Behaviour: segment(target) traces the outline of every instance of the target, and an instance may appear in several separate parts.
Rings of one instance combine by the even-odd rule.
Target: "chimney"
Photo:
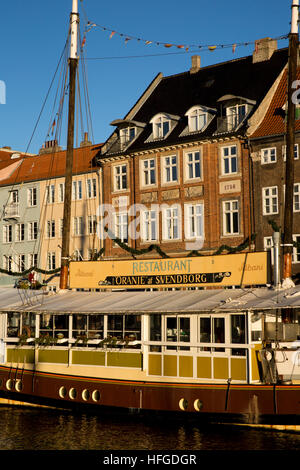
[[[273,54],[274,51],[277,50],[277,41],[268,37],[255,41],[255,49],[253,52],[253,63],[256,63],[266,61],[270,59]]]
[[[39,154],[51,153],[56,152],[62,150],[61,147],[58,146],[58,142],[55,140],[49,140],[44,143],[42,148],[40,149]]]
[[[88,132],[85,132],[84,135],[84,140],[80,143],[80,147],[83,147],[92,145],[92,141],[91,143],[88,139]]]
[[[192,56],[192,66],[190,70],[190,72],[191,74],[196,73],[200,70],[201,66],[201,60],[200,56],[196,55]]]

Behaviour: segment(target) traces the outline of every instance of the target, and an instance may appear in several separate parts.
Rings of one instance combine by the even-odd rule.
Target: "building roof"
[[[65,176],[66,158],[66,150],[52,153],[45,153],[38,155],[27,156],[23,154],[12,160],[10,156],[1,162],[1,150],[0,153],[0,186],[6,186],[25,182],[56,178]],[[73,175],[85,173],[96,169],[97,165],[95,161],[95,156],[99,151],[101,144],[96,145],[87,146],[74,149],[73,160]]]
[[[162,78],[146,99],[131,116],[132,120],[145,123],[145,127],[136,139],[130,145],[127,151],[131,152],[192,141],[212,137],[217,130],[217,117],[214,118],[204,131],[191,134],[181,135],[188,123],[186,114],[189,109],[196,105],[204,106],[208,108],[216,109],[222,107],[222,102],[218,102],[223,96],[230,95],[238,98],[242,97],[251,103],[256,103],[255,110],[286,65],[288,57],[288,50],[284,48],[275,51],[269,60],[258,62],[253,62],[252,56],[237,59],[201,68],[197,73],[186,72]],[[152,132],[150,121],[158,113],[165,113],[172,115],[179,116],[179,120],[174,128],[166,138],[159,140],[147,142]],[[107,152],[104,145],[102,151],[103,155],[114,153],[122,153],[111,138],[112,146],[107,143]],[[239,135],[243,129],[239,129]]]
[[[262,137],[282,134],[286,132],[286,127],[285,112],[283,108],[287,101],[287,70],[285,70],[276,90],[262,122],[260,124],[250,137],[251,138],[257,138]],[[300,130],[300,119],[295,120],[295,130],[298,131]],[[297,75],[297,79],[300,80],[300,68],[298,68]]]

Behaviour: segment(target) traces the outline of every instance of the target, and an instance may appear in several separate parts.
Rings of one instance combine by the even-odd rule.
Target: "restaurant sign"
[[[254,253],[246,253],[212,256],[176,258],[104,261],[86,261],[70,262],[70,288],[120,288],[124,289],[137,288],[143,289],[147,288],[178,287],[212,287],[258,285],[266,285],[269,281],[268,252],[256,252]]]

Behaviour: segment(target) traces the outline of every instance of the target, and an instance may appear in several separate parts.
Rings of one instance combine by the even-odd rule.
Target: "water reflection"
[[[99,415],[77,414],[73,412],[31,408],[0,407],[0,450],[7,450],[171,450],[300,450],[300,434],[252,429],[236,426],[175,422],[157,418],[141,418],[130,415]]]

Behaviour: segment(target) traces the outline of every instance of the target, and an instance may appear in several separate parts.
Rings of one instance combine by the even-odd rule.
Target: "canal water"
[[[176,451],[227,451],[296,451],[300,450],[300,433],[260,429],[232,425],[212,424],[197,422],[170,421],[157,415],[145,418],[130,414],[84,414],[72,411],[64,411],[45,408],[0,406],[0,451],[96,451]]]

